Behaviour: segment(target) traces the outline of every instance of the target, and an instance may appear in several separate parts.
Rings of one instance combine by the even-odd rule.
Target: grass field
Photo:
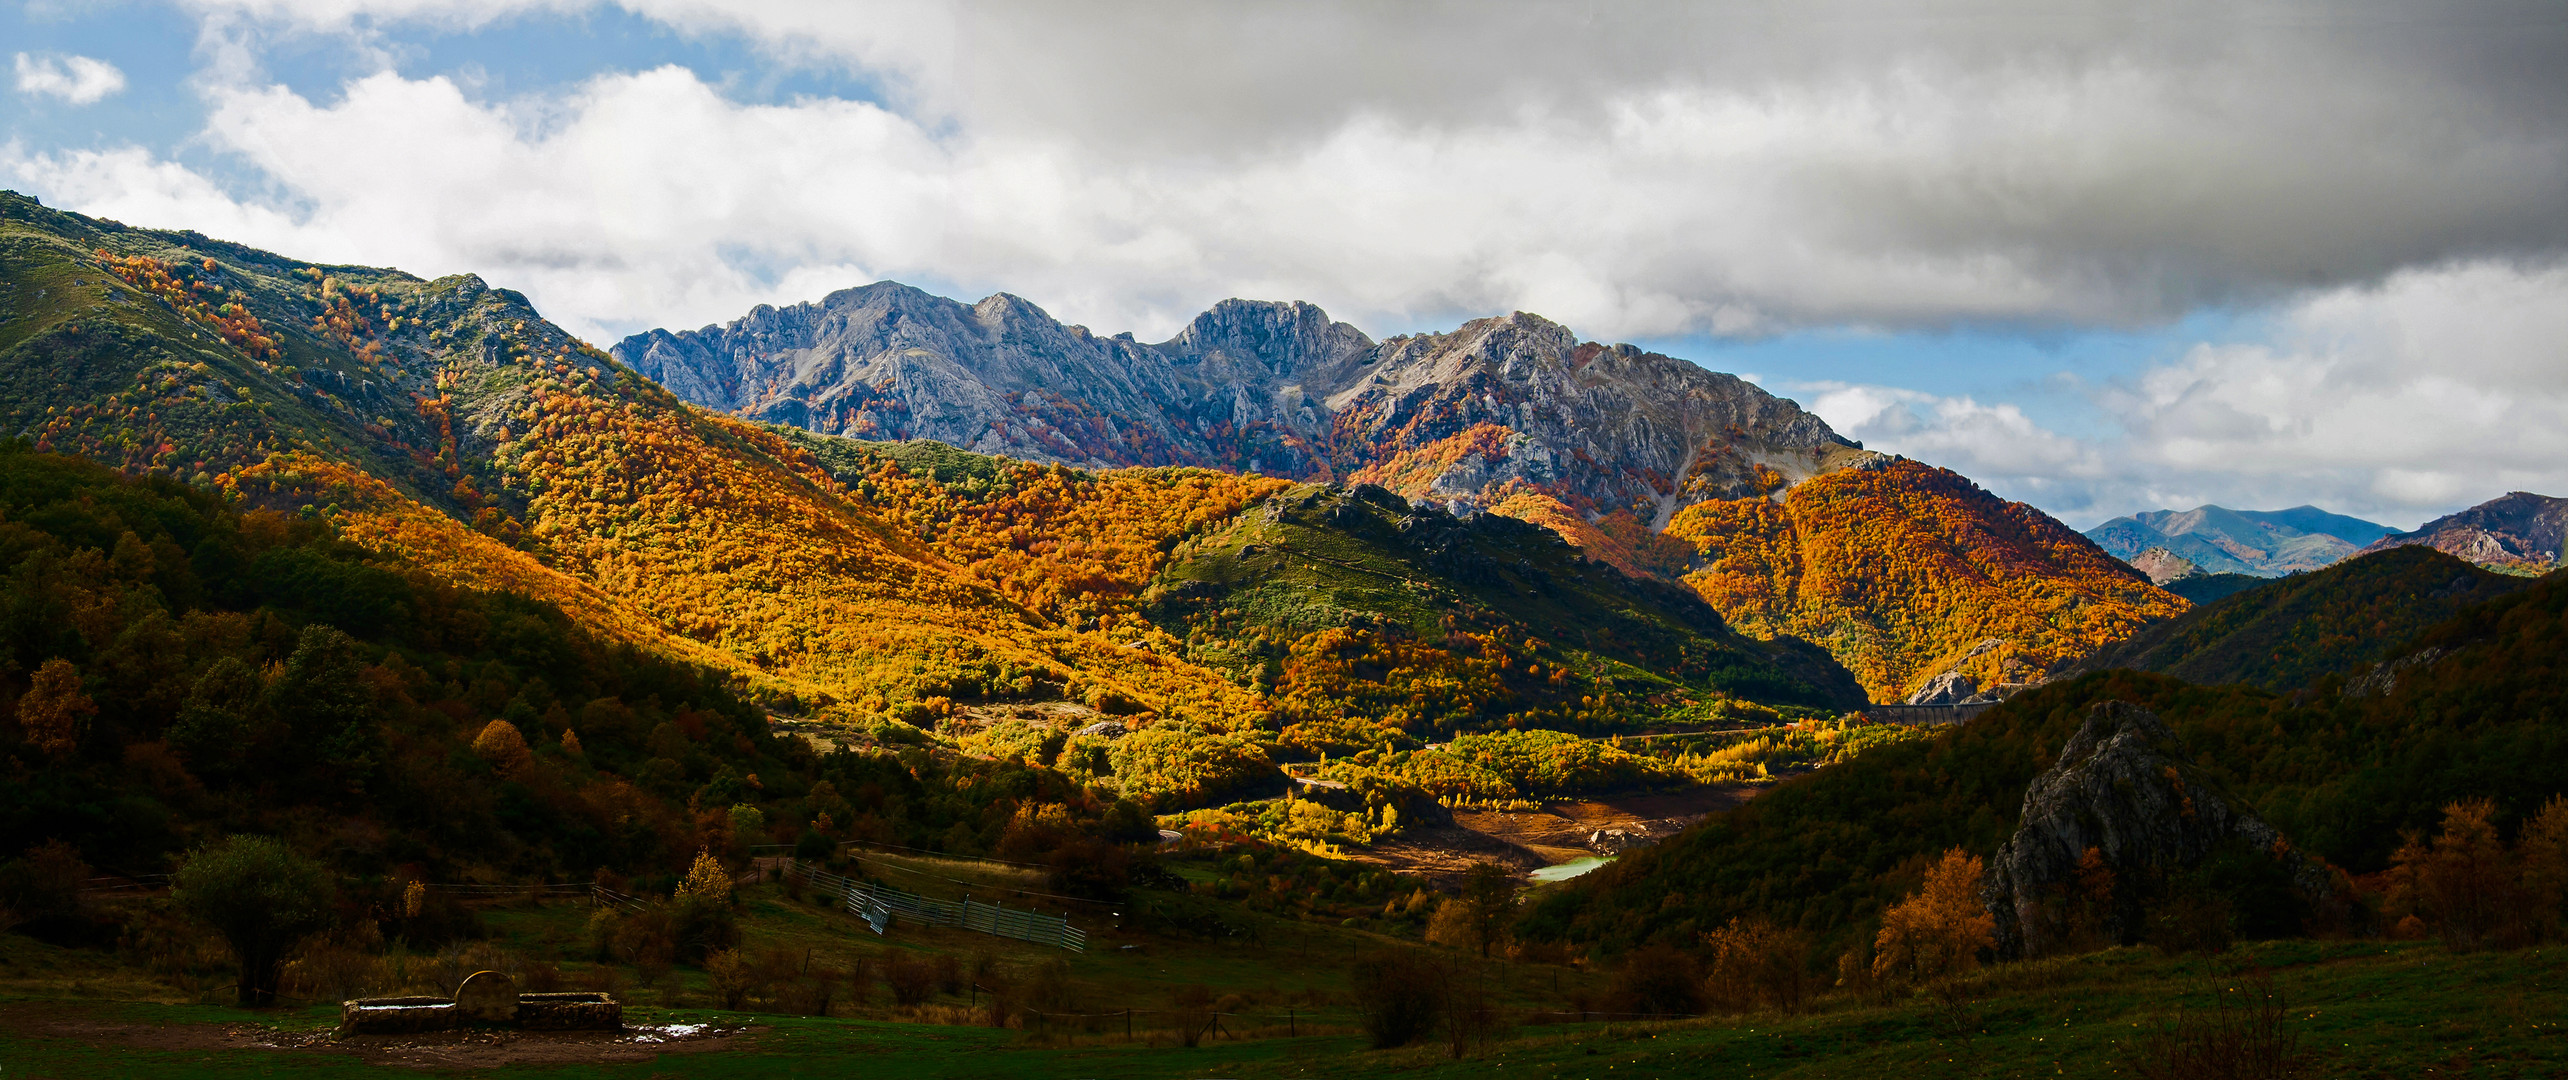
[[[1458,1061],[1441,1041],[1380,1052],[1364,1048],[1348,1004],[1346,967],[1368,951],[1415,946],[1352,928],[1275,919],[1168,893],[1165,902],[1207,908],[1163,911],[1153,929],[1118,929],[1111,917],[1075,916],[1097,935],[1083,956],[958,932],[902,929],[880,939],[837,912],[787,897],[772,883],[744,893],[746,947],[834,955],[947,954],[1006,983],[1051,961],[1067,961],[1066,1007],[1092,1015],[1139,1009],[1129,1042],[1119,1019],[1018,1021],[1010,1029],[970,1025],[972,990],[907,1009],[890,1004],[879,985],[826,1019],[710,1010],[703,974],[684,967],[653,988],[621,975],[633,1025],[707,1024],[746,1030],[718,1048],[665,1053],[626,1044],[618,1052],[641,1059],[518,1063],[482,1070],[508,1076],[653,1080],[704,1077],[1902,1077],[2130,1076],[2130,1047],[2178,1016],[2240,1016],[2219,1009],[2268,985],[2287,1003],[2279,1033],[2302,1051],[2308,1077],[2568,1076],[2568,949],[2452,955],[2435,943],[2272,941],[2205,958],[2126,949],[1983,970],[1948,999],[1922,994],[1886,1003],[1825,994],[1800,1015],[1757,1014],[1655,1023],[1531,1023],[1537,1014],[1595,996],[1604,978],[1576,968],[1444,956],[1493,989],[1514,1026]],[[316,1004],[262,1013],[198,1002],[101,951],[64,949],[0,935],[0,1078],[358,1076],[381,1072],[386,1061],[309,1037],[336,1022],[336,1009]],[[484,909],[485,947],[582,977],[586,906],[560,903]],[[1182,988],[1199,984],[1219,995],[1225,1031],[1192,1048],[1180,1045],[1164,1011]],[[1013,873],[1006,867],[917,858],[908,865],[962,887],[999,889]],[[282,1050],[254,1043],[316,1043]]]

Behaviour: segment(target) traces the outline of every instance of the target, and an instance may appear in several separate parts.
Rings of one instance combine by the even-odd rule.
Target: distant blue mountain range
[[[2114,519],[2084,533],[2110,554],[2139,566],[2154,548],[2188,565],[2179,565],[2163,557],[2150,557],[2141,568],[2163,582],[2193,572],[2274,577],[2328,566],[2397,531],[2391,527],[2306,506],[2276,511],[2243,511],[2206,505],[2185,511],[2157,510]]]

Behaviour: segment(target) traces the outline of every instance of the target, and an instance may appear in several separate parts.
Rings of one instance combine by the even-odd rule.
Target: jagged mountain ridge
[[[978,452],[1090,466],[1197,465],[1299,479],[1376,481],[1407,497],[1480,505],[1530,487],[1594,518],[1625,511],[1656,529],[1693,502],[1764,494],[1760,468],[1794,481],[1864,455],[1815,416],[1738,378],[1633,347],[1582,342],[1562,326],[1528,313],[1476,320],[1452,332],[1375,340],[1308,303],[1224,300],[1165,343],[1151,344],[1062,324],[1023,299],[1000,293],[970,306],[887,281],[786,308],[760,307],[736,322],[687,332],[651,331],[618,343],[614,355],[688,400],[712,409],[831,434],[893,440],[931,438]]]
[[[2234,573],[2270,577],[2323,568],[2354,554],[2358,549],[2396,531],[2386,526],[2306,506],[2277,511],[2240,511],[2207,504],[2187,511],[2159,510],[2115,518],[2084,533],[2113,556],[2136,564],[2152,550],[2161,550],[2208,574]],[[2165,572],[2142,568],[2162,585],[2176,576],[2172,563]]]
[[[740,681],[764,703],[880,730],[930,722],[986,705],[1064,700],[1151,724],[1224,735],[1256,730],[1271,717],[1265,693],[1181,658],[1185,647],[1140,616],[1141,595],[1177,543],[1290,485],[1268,477],[1190,468],[1089,471],[914,447],[937,465],[913,472],[917,454],[747,422],[696,407],[547,322],[518,295],[465,274],[429,282],[391,269],[315,265],[185,232],[129,228],[0,192],[0,429],[49,450],[224,492],[247,506],[308,517],[409,572],[461,589],[517,592],[555,605],[610,640],[698,663]],[[1628,694],[1618,718],[1638,723],[1665,706]],[[1505,624],[1503,637],[1517,643],[1545,628]]]
[[[2568,500],[2524,492],[2514,492],[2425,524],[2415,531],[2388,535],[2366,546],[2366,553],[2397,547],[2422,544],[2481,565],[2517,572],[2545,573],[2562,564],[2563,549],[2568,549]]]
[[[1381,486],[1405,498],[1532,520],[1628,574],[1689,583],[1731,623],[1758,635],[1793,634],[1824,645],[1873,693],[1894,699],[1993,633],[2007,638],[2016,667],[2037,671],[2183,606],[2038,509],[1996,498],[1958,477],[1860,448],[1812,414],[1741,379],[1629,346],[1582,342],[1567,329],[1526,312],[1474,321],[1452,332],[1374,341],[1309,304],[1225,301],[1158,346],[1062,325],[1005,293],[969,306],[888,281],[685,334],[656,331],[626,339],[614,351],[635,369],[706,407],[811,430],[873,438],[932,438],[983,453],[1100,465],[1186,465]],[[1920,513],[1937,519],[1902,543],[1879,546],[1868,516],[1887,521]]]

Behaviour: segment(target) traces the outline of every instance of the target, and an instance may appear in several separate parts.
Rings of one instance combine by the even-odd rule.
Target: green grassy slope
[[[1321,1033],[1290,1037],[1268,1026],[1187,1049],[1163,1031],[1045,1039],[1043,1031],[729,1013],[694,1005],[629,1009],[632,1022],[753,1028],[729,1049],[596,1064],[519,1064],[501,1074],[542,1080],[839,1077],[861,1059],[866,1077],[954,1078],[1371,1077],[1678,1078],[1739,1076],[1799,1080],[1897,1075],[1921,1080],[2053,1077],[2127,1077],[2151,1034],[2188,1016],[2216,1015],[2267,984],[2287,1007],[2278,1031],[2299,1052],[2305,1076],[2376,1078],[2455,1075],[2519,1078],[2556,1076],[2568,1063],[2568,1040],[2553,1021],[2568,1002],[2557,951],[2449,955],[2432,945],[2369,943],[2269,943],[2217,958],[2169,957],[2128,949],[1996,969],[1965,980],[1959,1010],[1924,997],[1883,1004],[1826,999],[1805,1015],[1763,1014],[1673,1022],[1518,1025],[1457,1061],[1442,1044],[1369,1051],[1333,1008]],[[0,1002],[0,1037],[14,1071],[33,1076],[122,1076],[142,1079],[378,1076],[383,1068],[337,1048],[283,1050],[251,1046],[261,1029],[221,1047],[223,1031],[245,1026],[242,1012],[214,1006],[35,1001]],[[255,1018],[291,1035],[334,1024],[335,1009],[317,1007]]]
[[[420,399],[451,392],[462,402],[457,415],[521,408],[529,372],[507,360],[580,353],[578,343],[536,315],[521,296],[462,275],[429,282],[394,270],[308,263],[188,233],[139,229],[48,209],[23,196],[0,191],[0,431],[123,468],[201,479],[293,449],[352,464],[420,501],[469,518],[481,503],[456,492],[456,481],[470,477],[481,494],[505,499],[495,471],[456,438],[472,434],[451,415],[421,409]],[[162,265],[169,286],[155,291],[102,268],[101,251],[120,259],[149,258]],[[225,328],[253,326],[273,349],[226,338]]]
[[[1588,560],[1549,530],[1494,514],[1463,521],[1423,503],[1417,508],[1381,489],[1301,485],[1226,523],[1182,540],[1146,592],[1146,616],[1186,643],[1188,659],[1272,687],[1294,642],[1322,630],[1345,629],[1412,642],[1449,643],[1457,633],[1483,635],[1497,648],[1510,645],[1516,667],[1496,674],[1518,692],[1491,706],[1517,711],[1606,691],[1635,701],[1659,697],[1659,705],[1637,705],[1628,719],[1659,716],[1674,696],[1716,694],[1779,706],[1846,707],[1862,703],[1860,688],[1825,652],[1788,637],[1765,643],[1737,634],[1691,592]],[[852,484],[886,461],[966,497],[998,484],[1006,461],[930,441],[868,443],[779,427],[772,430]],[[1523,666],[1526,660],[1566,672],[1559,688],[1535,689]]]
[[[2273,579],[2242,574],[2225,573],[2221,574],[2200,574],[2164,583],[2162,587],[2196,605],[2206,605],[2228,596],[2270,583]]]
[[[1789,637],[1762,643],[1730,630],[1713,610],[1684,588],[1628,576],[1604,563],[1590,561],[1548,529],[1493,514],[1460,520],[1428,503],[1415,507],[1381,488],[1306,485],[1185,544],[1155,586],[1152,619],[1187,642],[1200,663],[1227,668],[1255,667],[1279,656],[1275,642],[1335,627],[1383,639],[1436,643],[1473,633],[1531,646],[1511,650],[1497,675],[1516,694],[1535,701],[1593,695],[1601,684],[1631,696],[1714,694],[1778,704],[1841,708],[1862,702],[1861,688],[1823,651]],[[1556,686],[1527,671],[1527,662],[1567,673]]]
[[[2393,549],[2278,580],[2207,603],[2097,651],[2076,665],[2078,672],[2123,668],[2160,672],[2202,684],[2245,683],[2280,692],[2381,655],[2383,651],[2469,607],[2525,586],[2527,579],[2492,572],[2429,548],[2419,546]]]

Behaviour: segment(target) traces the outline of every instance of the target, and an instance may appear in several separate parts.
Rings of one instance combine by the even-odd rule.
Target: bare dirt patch
[[[146,1023],[100,1018],[92,1009],[69,1004],[25,1004],[0,1007],[0,1032],[43,1038],[72,1039],[155,1050],[226,1050],[350,1054],[374,1065],[438,1069],[476,1069],[525,1064],[604,1064],[644,1062],[665,1054],[725,1051],[746,1046],[764,1027],[669,1024],[629,1026],[622,1032],[527,1032],[496,1030],[469,1030],[398,1036],[354,1036],[333,1041],[327,1031],[293,1031],[256,1023]]]
[[[438,1068],[488,1068],[506,1065],[537,1064],[627,1063],[649,1061],[664,1054],[700,1053],[733,1050],[766,1029],[757,1027],[673,1024],[632,1026],[621,1032],[532,1032],[463,1030],[423,1035],[395,1036],[358,1036],[332,1041],[324,1033],[308,1033],[297,1046],[278,1045],[280,1049],[304,1049],[357,1054],[370,1064]]]
[[[1536,812],[1454,811],[1454,825],[1421,829],[1349,854],[1355,859],[1437,877],[1458,877],[1476,862],[1495,862],[1520,872],[1601,853],[1593,838],[1600,832],[1618,828],[1641,842],[1662,840],[1711,813],[1742,804],[1762,790],[1763,785],[1729,784],[1700,787],[1677,792],[1606,796],[1584,801],[1551,803]]]

